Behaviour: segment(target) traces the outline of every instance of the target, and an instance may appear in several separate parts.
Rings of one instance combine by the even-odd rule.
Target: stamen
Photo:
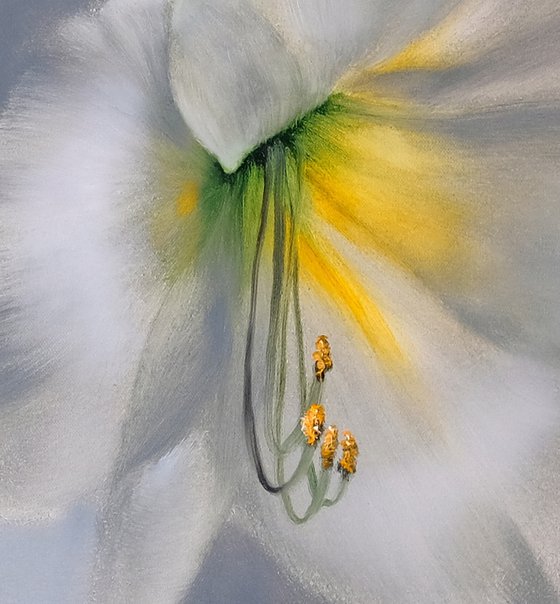
[[[334,459],[339,442],[338,441],[338,430],[336,426],[329,426],[324,433],[324,437],[321,449],[322,468],[326,470],[331,469],[334,463]]]
[[[314,404],[309,407],[306,413],[301,419],[301,429],[307,440],[307,444],[312,446],[315,445],[321,436],[326,418],[324,407],[318,404]]]
[[[347,478],[356,472],[357,458],[359,454],[359,450],[355,439],[351,432],[345,430],[344,435],[344,439],[341,443],[343,453],[338,465],[338,469],[342,474],[343,478]]]
[[[323,381],[326,372],[332,369],[333,365],[330,345],[326,336],[322,335],[318,337],[316,344],[316,350],[313,354],[313,358],[315,361],[315,374],[318,381]]]
[[[291,164],[290,153],[278,140],[262,150],[264,154],[262,197],[255,249],[251,270],[250,304],[244,363],[244,416],[247,445],[259,481],[265,490],[279,495],[289,518],[297,525],[306,522],[323,508],[335,505],[345,494],[349,481],[345,479],[356,470],[357,445],[350,433],[346,433],[338,468],[343,477],[334,493],[328,495],[338,444],[338,429],[333,425],[325,429],[326,413],[322,402],[326,373],[333,368],[330,345],[326,335],[317,337],[311,381],[306,378],[302,320],[299,296],[298,222],[296,209],[301,200],[298,186],[290,178],[297,178],[297,162]],[[266,340],[266,367],[261,376],[264,400],[263,431],[271,456],[263,455],[254,407],[254,348],[256,337],[260,267],[266,256],[264,242],[268,232],[272,234],[272,283]],[[289,404],[288,393],[295,388],[299,393],[299,412],[304,416],[291,424],[289,433],[285,435],[286,413]],[[297,349],[297,381],[295,385],[288,377],[291,320],[293,324]],[[293,502],[295,494],[303,495],[302,482],[307,482],[307,489],[311,498],[301,514],[296,511]],[[288,474],[287,466],[293,468]]]

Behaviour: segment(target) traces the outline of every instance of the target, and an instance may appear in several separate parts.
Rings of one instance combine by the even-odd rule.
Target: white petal
[[[241,409],[239,374],[231,373],[230,360],[233,356],[232,321],[232,297],[237,287],[235,271],[222,244],[231,228],[230,224],[219,223],[220,227],[210,234],[194,264],[177,278],[152,323],[146,339],[126,416],[122,424],[121,441],[105,503],[100,513],[98,542],[92,599],[97,602],[175,602],[193,579],[230,505],[238,482],[236,465],[230,466],[225,460],[239,460],[239,440],[230,427],[230,407]]]
[[[558,502],[558,493],[560,489],[560,460],[558,454],[560,443],[560,436],[558,432],[555,440],[551,442],[549,447],[531,468],[524,489],[519,489],[512,493],[508,505],[511,514],[523,531],[549,577],[560,577],[560,560],[557,554],[557,544],[560,538],[560,506]]]
[[[204,602],[219,602],[235,604],[239,602],[299,602],[307,604],[325,604],[325,600],[311,591],[304,591],[286,575],[264,548],[237,526],[233,518],[222,529],[200,571],[192,589],[182,601],[182,604],[198,604]]]
[[[557,166],[560,159],[560,131],[558,127],[560,112],[560,60],[556,40],[560,16],[547,2],[521,20],[518,6],[512,15],[498,3],[468,5],[466,23],[454,20],[433,48],[446,60],[436,69],[419,69],[410,56],[423,57],[422,52],[412,53],[398,68],[404,70],[366,78],[356,88],[391,97],[417,101],[423,130],[437,133],[449,147],[450,157],[456,157],[457,170],[443,176],[445,186],[470,217],[459,239],[476,250],[472,264],[464,267],[463,279],[468,285],[460,290],[432,283],[446,302],[455,309],[463,320],[503,345],[527,351],[538,350],[557,359],[560,349],[560,318],[557,301],[560,294],[560,255],[557,201],[560,191]],[[478,34],[485,16],[495,34],[480,47]],[[450,51],[457,52],[457,62],[446,62]],[[508,15],[496,25],[498,13]]]
[[[198,140],[217,157],[226,171],[234,171],[253,148],[284,129],[299,116],[323,102],[338,79],[351,63],[377,47],[378,55],[380,39],[390,42],[388,49],[398,48],[411,36],[425,28],[444,2],[439,0],[393,3],[389,12],[384,2],[359,0],[343,3],[326,0],[307,2],[265,3],[247,0],[216,0],[212,2],[175,0],[171,28],[170,70],[176,102]],[[392,22],[397,14],[399,26],[393,27]]]
[[[296,61],[271,26],[255,11],[242,1],[230,2],[213,2],[178,0],[174,5],[171,30],[170,71],[176,101],[192,131],[207,149],[217,156],[227,172],[235,170],[245,155],[254,147],[280,130],[301,113],[320,102],[326,90],[306,89]]]
[[[95,559],[82,556],[74,585],[48,584],[57,602],[69,592],[86,598],[93,567],[98,601],[175,601],[192,579],[230,501],[236,475],[220,471],[233,449],[225,449],[223,400],[226,396],[228,352],[231,348],[225,326],[232,281],[209,271],[209,263],[221,259],[218,246],[202,261],[202,272],[181,275],[171,292],[162,262],[153,250],[154,222],[162,203],[173,206],[180,190],[192,176],[186,159],[192,140],[173,106],[167,80],[165,7],[161,1],[114,0],[93,16],[76,18],[63,26],[47,77],[29,76],[16,92],[0,126],[4,137],[2,177],[6,199],[1,210],[7,248],[2,250],[3,331],[9,347],[2,359],[4,406],[1,425],[2,479],[0,515],[11,523],[35,521],[42,526],[31,534],[20,565],[30,564],[44,532],[55,532],[73,503],[85,497],[103,499],[102,486],[117,476],[122,489],[112,489],[98,520],[104,531],[74,531],[77,549],[92,552],[92,539],[99,538]],[[25,600],[25,589],[16,573],[4,581],[5,592]],[[53,551],[64,561],[65,539],[53,539]]]
[[[482,250],[475,263],[467,269],[471,287],[459,292],[442,290],[443,296],[465,322],[496,340],[500,345],[531,353],[539,351],[550,360],[557,361],[560,350],[560,318],[557,301],[560,294],[560,254],[557,200],[560,193],[560,182],[556,167],[560,158],[560,131],[556,126],[560,112],[558,107],[513,110],[446,121],[441,129],[466,149],[465,155],[475,169],[469,171],[469,180],[455,183],[449,178],[458,191],[467,189],[466,202],[475,220],[463,235]]]
[[[158,184],[154,176],[154,140],[181,140],[181,119],[169,109],[170,92],[166,86],[165,33],[162,2],[147,0],[141,4],[122,1],[110,3],[95,16],[79,16],[62,27],[46,76],[29,75],[15,93],[0,123],[3,138],[1,175],[4,200],[2,206],[2,330],[6,343],[2,364],[1,475],[1,507],[3,514],[24,516],[63,505],[100,484],[109,470],[117,449],[121,418],[129,396],[148,325],[165,292],[159,263],[152,251],[147,221]]]
[[[212,452],[217,435],[193,430],[185,442],[157,463],[147,467],[140,480],[134,476],[122,479],[119,488],[132,488],[134,492],[120,493],[123,499],[113,512],[114,516],[106,515],[103,519],[106,539],[97,553],[98,559],[95,579],[90,597],[94,602],[119,603],[135,602],[148,604],[156,602],[173,604],[178,601],[195,576],[225,515],[229,511],[232,491],[214,467],[216,459]]]
[[[447,0],[398,0],[389,4],[380,0],[352,0],[342,3],[335,0],[309,0],[304,3],[297,0],[287,0],[281,3],[272,3],[265,0],[251,0],[276,28],[298,59],[307,81],[313,86],[322,81],[332,84],[354,63],[363,61],[374,62],[380,61],[400,48],[426,29],[443,18],[455,6],[456,2]]]
[[[318,297],[307,294],[306,326],[309,340],[317,333],[329,333],[336,365],[326,381],[325,399],[329,422],[352,429],[360,444],[359,469],[342,501],[303,526],[291,525],[278,501],[265,494],[257,495],[264,509],[262,515],[250,506],[251,529],[270,540],[271,548],[301,580],[335,600],[345,597],[357,602],[384,601],[414,602],[449,601],[505,601],[519,568],[510,534],[502,519],[507,512],[503,498],[516,487],[527,464],[546,448],[560,422],[557,404],[558,374],[532,360],[506,354],[459,326],[430,294],[383,263],[369,263],[338,239],[337,243],[361,269],[369,287],[429,389],[428,409],[409,407],[401,396],[361,344],[361,335]]]
[[[556,41],[560,18],[555,0],[544,0],[535,6],[523,2],[512,5],[505,0],[493,0],[489,2],[470,0],[461,4],[440,23],[422,35],[401,54],[388,58],[387,62],[373,66],[368,85],[379,92],[400,86],[403,94],[426,102],[435,109],[450,114],[470,113],[478,110],[503,109],[505,105],[517,106],[557,101],[560,89],[558,70],[560,55]]]

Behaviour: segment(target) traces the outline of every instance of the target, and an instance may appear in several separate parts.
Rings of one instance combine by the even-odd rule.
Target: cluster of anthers
[[[325,430],[326,413],[323,405],[314,402],[307,410],[301,419],[301,429],[309,446],[317,446],[322,436],[321,457],[323,470],[328,470],[333,467],[336,454],[340,444],[342,455],[337,465],[338,470],[346,480],[356,472],[357,462],[359,451],[356,440],[350,431],[344,431],[344,440],[339,443],[337,426],[329,425]],[[315,361],[315,375],[318,382],[324,382],[325,372],[333,368],[330,345],[326,336],[322,335],[316,341],[317,350],[312,354]]]

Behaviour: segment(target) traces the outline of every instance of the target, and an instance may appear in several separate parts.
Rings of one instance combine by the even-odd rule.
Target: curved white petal
[[[112,495],[120,499],[114,509],[102,519],[104,532],[103,541],[98,545],[96,571],[90,595],[91,602],[122,603],[135,602],[148,604],[155,602],[174,604],[179,600],[194,578],[226,513],[230,508],[231,490],[215,467],[216,458],[213,452],[216,434],[193,430],[184,442],[158,462],[147,467],[140,477],[136,475],[121,478],[117,488],[127,492]]]
[[[289,52],[280,37],[260,15],[242,0],[213,2],[178,0],[173,4],[171,28],[170,70],[175,99],[192,131],[205,147],[219,159],[225,170],[234,171],[248,152],[292,121],[294,117],[320,102],[327,89],[315,90],[307,87],[296,60]]]
[[[503,110],[505,105],[520,106],[541,103],[557,102],[560,94],[560,80],[558,70],[560,55],[556,41],[560,20],[557,4],[552,0],[545,0],[536,6],[524,2],[512,5],[504,0],[469,0],[459,4],[445,19],[413,40],[399,52],[379,63],[372,62],[370,69],[363,71],[356,69],[352,74],[353,85],[358,88],[365,86],[378,92],[400,90],[403,94],[425,102],[434,109],[452,115],[469,114],[476,111]]]
[[[267,539],[271,548],[301,580],[336,601],[345,597],[355,602],[386,601],[412,602],[451,601],[508,601],[508,590],[514,590],[519,563],[507,521],[506,495],[516,489],[529,463],[549,447],[560,423],[557,372],[526,357],[516,357],[502,351],[466,330],[423,288],[382,262],[370,262],[338,238],[337,247],[346,251],[348,260],[361,268],[364,278],[428,391],[408,399],[376,365],[375,357],[363,346],[361,335],[320,297],[305,290],[307,339],[311,341],[316,333],[329,333],[336,365],[326,380],[325,400],[328,421],[353,430],[361,447],[357,471],[342,502],[322,511],[305,526],[291,525],[278,499],[257,493],[263,512],[249,505],[250,529]],[[526,508],[520,516],[532,513]]]
[[[477,262],[462,264],[464,289],[458,291],[444,281],[419,283],[380,261],[350,248],[343,238],[330,234],[368,282],[369,288],[432,394],[428,409],[410,408],[366,355],[359,352],[359,340],[321,300],[311,297],[308,319],[317,333],[329,332],[336,360],[326,397],[335,422],[342,415],[363,441],[358,471],[344,500],[302,528],[290,525],[278,503],[261,494],[265,511],[258,526],[254,509],[249,512],[254,532],[267,535],[272,547],[302,581],[313,585],[335,601],[347,597],[353,601],[465,602],[526,600],[557,601],[557,558],[551,545],[558,513],[553,463],[560,424],[558,409],[559,291],[558,207],[559,182],[556,167],[559,155],[557,54],[549,21],[559,14],[546,2],[540,13],[519,22],[517,10],[498,22],[509,26],[481,45],[476,44],[478,28],[464,28],[476,42],[462,47],[462,38],[449,36],[450,48],[465,61],[462,65],[408,63],[410,55],[371,72],[352,90],[388,98],[421,100],[427,106],[416,114],[414,126],[449,137],[449,152],[460,168],[442,176],[458,205],[465,204],[471,220],[461,234],[477,252]],[[410,429],[409,418],[417,416],[419,433]],[[490,29],[499,21],[488,19]]]
[[[231,295],[231,282],[209,269],[221,258],[217,246],[201,260],[202,270],[174,274],[176,286],[170,289],[165,266],[154,250],[167,244],[177,233],[160,233],[168,207],[175,217],[177,195],[193,175],[187,160],[191,140],[173,106],[167,80],[165,9],[163,2],[114,0],[93,16],[76,18],[63,26],[47,79],[29,76],[15,93],[0,125],[4,139],[1,175],[5,197],[1,210],[6,247],[3,251],[2,329],[8,345],[2,356],[4,406],[1,425],[2,480],[0,514],[11,526],[15,520],[39,522],[22,557],[21,565],[31,564],[34,548],[41,547],[42,532],[51,532],[71,518],[72,505],[86,497],[102,499],[96,530],[75,531],[76,547],[81,553],[75,583],[67,590],[55,582],[48,586],[57,602],[69,592],[101,601],[175,602],[192,579],[229,504],[236,476],[222,473],[223,459],[233,451],[221,448],[222,400],[234,397],[226,392],[229,343],[225,295]],[[26,592],[17,573],[5,579],[3,589],[23,601]],[[64,560],[65,539],[54,539],[53,551]],[[109,483],[106,498],[101,488]]]
[[[292,581],[260,544],[256,543],[252,537],[242,530],[233,517],[222,529],[202,567],[192,588],[180,604],[198,604],[202,602],[221,602],[225,603],[252,602],[301,602],[307,604],[325,604],[324,598],[307,590],[303,590],[301,586]]]
[[[265,0],[250,0],[273,25],[298,59],[309,85],[316,86],[321,82],[328,82],[330,87],[350,66],[364,62],[379,62],[394,53],[447,15],[459,3],[453,0],[400,0],[389,3],[377,0],[353,0],[343,3],[332,0],[310,0],[304,3],[297,0],[290,0],[280,3],[272,3]]]
[[[122,414],[127,403],[150,320],[165,293],[160,265],[151,248],[149,218],[154,196],[160,192],[158,141],[175,139],[177,147],[189,145],[177,115],[169,109],[170,92],[166,84],[164,9],[161,2],[147,0],[141,4],[118,1],[107,4],[96,16],[79,16],[61,27],[59,39],[48,58],[51,66],[45,75],[28,75],[14,93],[0,123],[3,141],[1,174],[3,197],[1,208],[2,250],[2,331],[6,347],[2,352],[1,465],[1,514],[23,516],[62,506],[98,485],[106,475],[116,454]]]
[[[407,1],[392,3],[390,8],[382,1],[353,0],[345,3],[323,0],[301,3],[296,1],[273,3],[256,0],[224,0],[204,1],[174,0],[171,21],[170,70],[175,99],[186,121],[200,142],[217,157],[226,171],[234,171],[253,148],[284,129],[298,117],[322,103],[330,93],[335,83],[352,63],[367,54],[382,56],[401,47],[409,39],[427,27],[445,4],[443,0],[424,2]]]
[[[508,501],[508,506],[511,515],[523,531],[548,576],[554,578],[560,577],[560,560],[557,554],[557,545],[559,537],[560,515],[560,508],[557,495],[560,488],[560,460],[558,454],[560,443],[560,437],[557,432],[556,438],[530,469],[524,489],[519,489],[512,493]],[[556,589],[560,590],[556,579]]]
[[[217,238],[213,240],[199,261],[200,271],[189,271],[179,279],[166,298],[151,327],[142,356],[126,417],[123,423],[120,447],[105,503],[101,510],[98,525],[98,541],[91,599],[96,602],[175,602],[192,581],[225,514],[229,509],[237,483],[235,468],[226,467],[224,460],[239,455],[230,436],[228,406],[240,406],[238,380],[230,377],[229,361],[232,349],[229,297],[235,288],[229,278]]]

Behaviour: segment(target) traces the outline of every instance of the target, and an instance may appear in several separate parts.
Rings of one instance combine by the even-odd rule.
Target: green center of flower
[[[261,212],[264,196],[264,189],[268,186],[267,194],[275,197],[274,207],[290,215],[292,222],[300,223],[309,205],[305,193],[302,189],[302,173],[307,158],[321,146],[328,147],[329,143],[321,138],[325,122],[346,111],[348,102],[340,95],[335,94],[328,98],[323,104],[296,120],[287,128],[254,149],[235,172],[229,173],[224,171],[217,160],[210,161],[203,172],[199,208],[201,213],[203,232],[212,232],[217,220],[227,214],[227,219],[232,228],[232,236],[240,238],[238,247],[245,261],[246,277],[249,273],[252,255],[261,219]]]
[[[325,102],[301,117],[297,119],[287,128],[260,145],[248,155],[238,170],[234,174],[247,168],[247,166],[254,165],[266,166],[269,149],[274,146],[279,145],[295,158],[301,158],[305,155],[307,139],[310,132],[316,129],[317,123],[326,117],[328,118],[339,112],[345,110],[341,101],[342,95],[332,95]]]

